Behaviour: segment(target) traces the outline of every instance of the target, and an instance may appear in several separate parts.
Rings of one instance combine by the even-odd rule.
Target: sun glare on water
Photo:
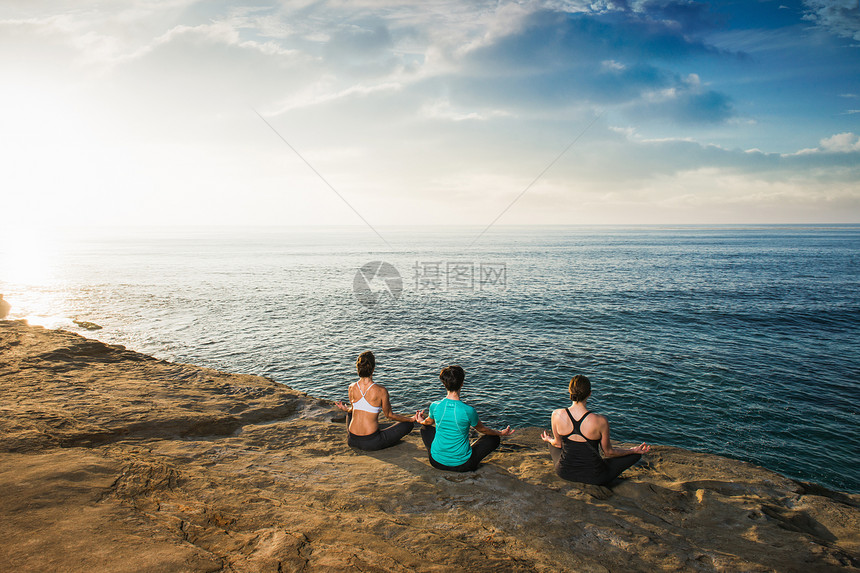
[[[0,292],[11,305],[10,319],[25,318],[29,323],[50,327],[59,326],[67,320],[57,314],[61,310],[58,306],[54,284],[58,279],[57,272],[60,259],[60,238],[49,229],[30,227],[7,227],[0,232]]]
[[[0,248],[0,279],[3,283],[19,286],[46,286],[54,278],[58,255],[58,238],[50,231],[44,229],[28,228],[11,228],[3,232]]]

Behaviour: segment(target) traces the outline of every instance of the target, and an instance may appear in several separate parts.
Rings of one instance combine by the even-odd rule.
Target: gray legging
[[[395,445],[402,438],[411,432],[414,427],[414,422],[400,422],[396,423],[379,425],[379,429],[372,434],[365,436],[359,436],[347,431],[347,444],[351,447],[363,450],[371,451],[380,450]],[[352,413],[348,411],[346,424],[348,430],[352,417]]]
[[[501,441],[499,436],[483,435],[471,445],[471,457],[464,463],[457,466],[448,466],[435,461],[430,453],[431,446],[434,439],[436,430],[435,426],[422,425],[421,430],[421,436],[428,453],[430,463],[434,468],[447,471],[460,472],[464,472],[475,471],[482,460],[499,446]]]

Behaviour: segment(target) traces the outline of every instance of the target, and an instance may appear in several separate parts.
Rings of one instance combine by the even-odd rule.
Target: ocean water
[[[497,227],[470,246],[480,228],[380,228],[388,245],[367,228],[126,230],[58,232],[56,236],[18,234],[0,244],[0,291],[13,306],[11,317],[75,331],[166,359],[264,376],[325,399],[345,399],[358,353],[373,349],[378,361],[376,380],[388,386],[396,412],[410,413],[444,396],[437,372],[455,362],[467,370],[463,395],[489,426],[548,426],[551,409],[568,405],[567,382],[576,373],[586,374],[594,385],[590,408],[609,417],[614,440],[672,445],[753,462],[792,477],[847,492],[860,492],[860,425],[860,226],[768,226],[758,227]],[[98,323],[104,329],[90,333],[73,324],[73,318]]]

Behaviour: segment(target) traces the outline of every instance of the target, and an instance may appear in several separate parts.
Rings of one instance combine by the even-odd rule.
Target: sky
[[[321,225],[662,224],[860,223],[860,9],[856,0],[755,0],[708,2],[657,0],[390,1],[386,0],[247,2],[175,0],[88,1],[2,0],[0,7],[0,211],[6,226]]]

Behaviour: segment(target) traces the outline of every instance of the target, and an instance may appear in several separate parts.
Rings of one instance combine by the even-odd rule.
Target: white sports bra
[[[373,414],[377,414],[383,409],[380,407],[373,406],[366,400],[365,393],[376,383],[371,383],[371,384],[364,393],[361,390],[360,383],[356,383],[358,389],[361,394],[361,398],[357,401],[353,403],[353,409],[359,410]]]

